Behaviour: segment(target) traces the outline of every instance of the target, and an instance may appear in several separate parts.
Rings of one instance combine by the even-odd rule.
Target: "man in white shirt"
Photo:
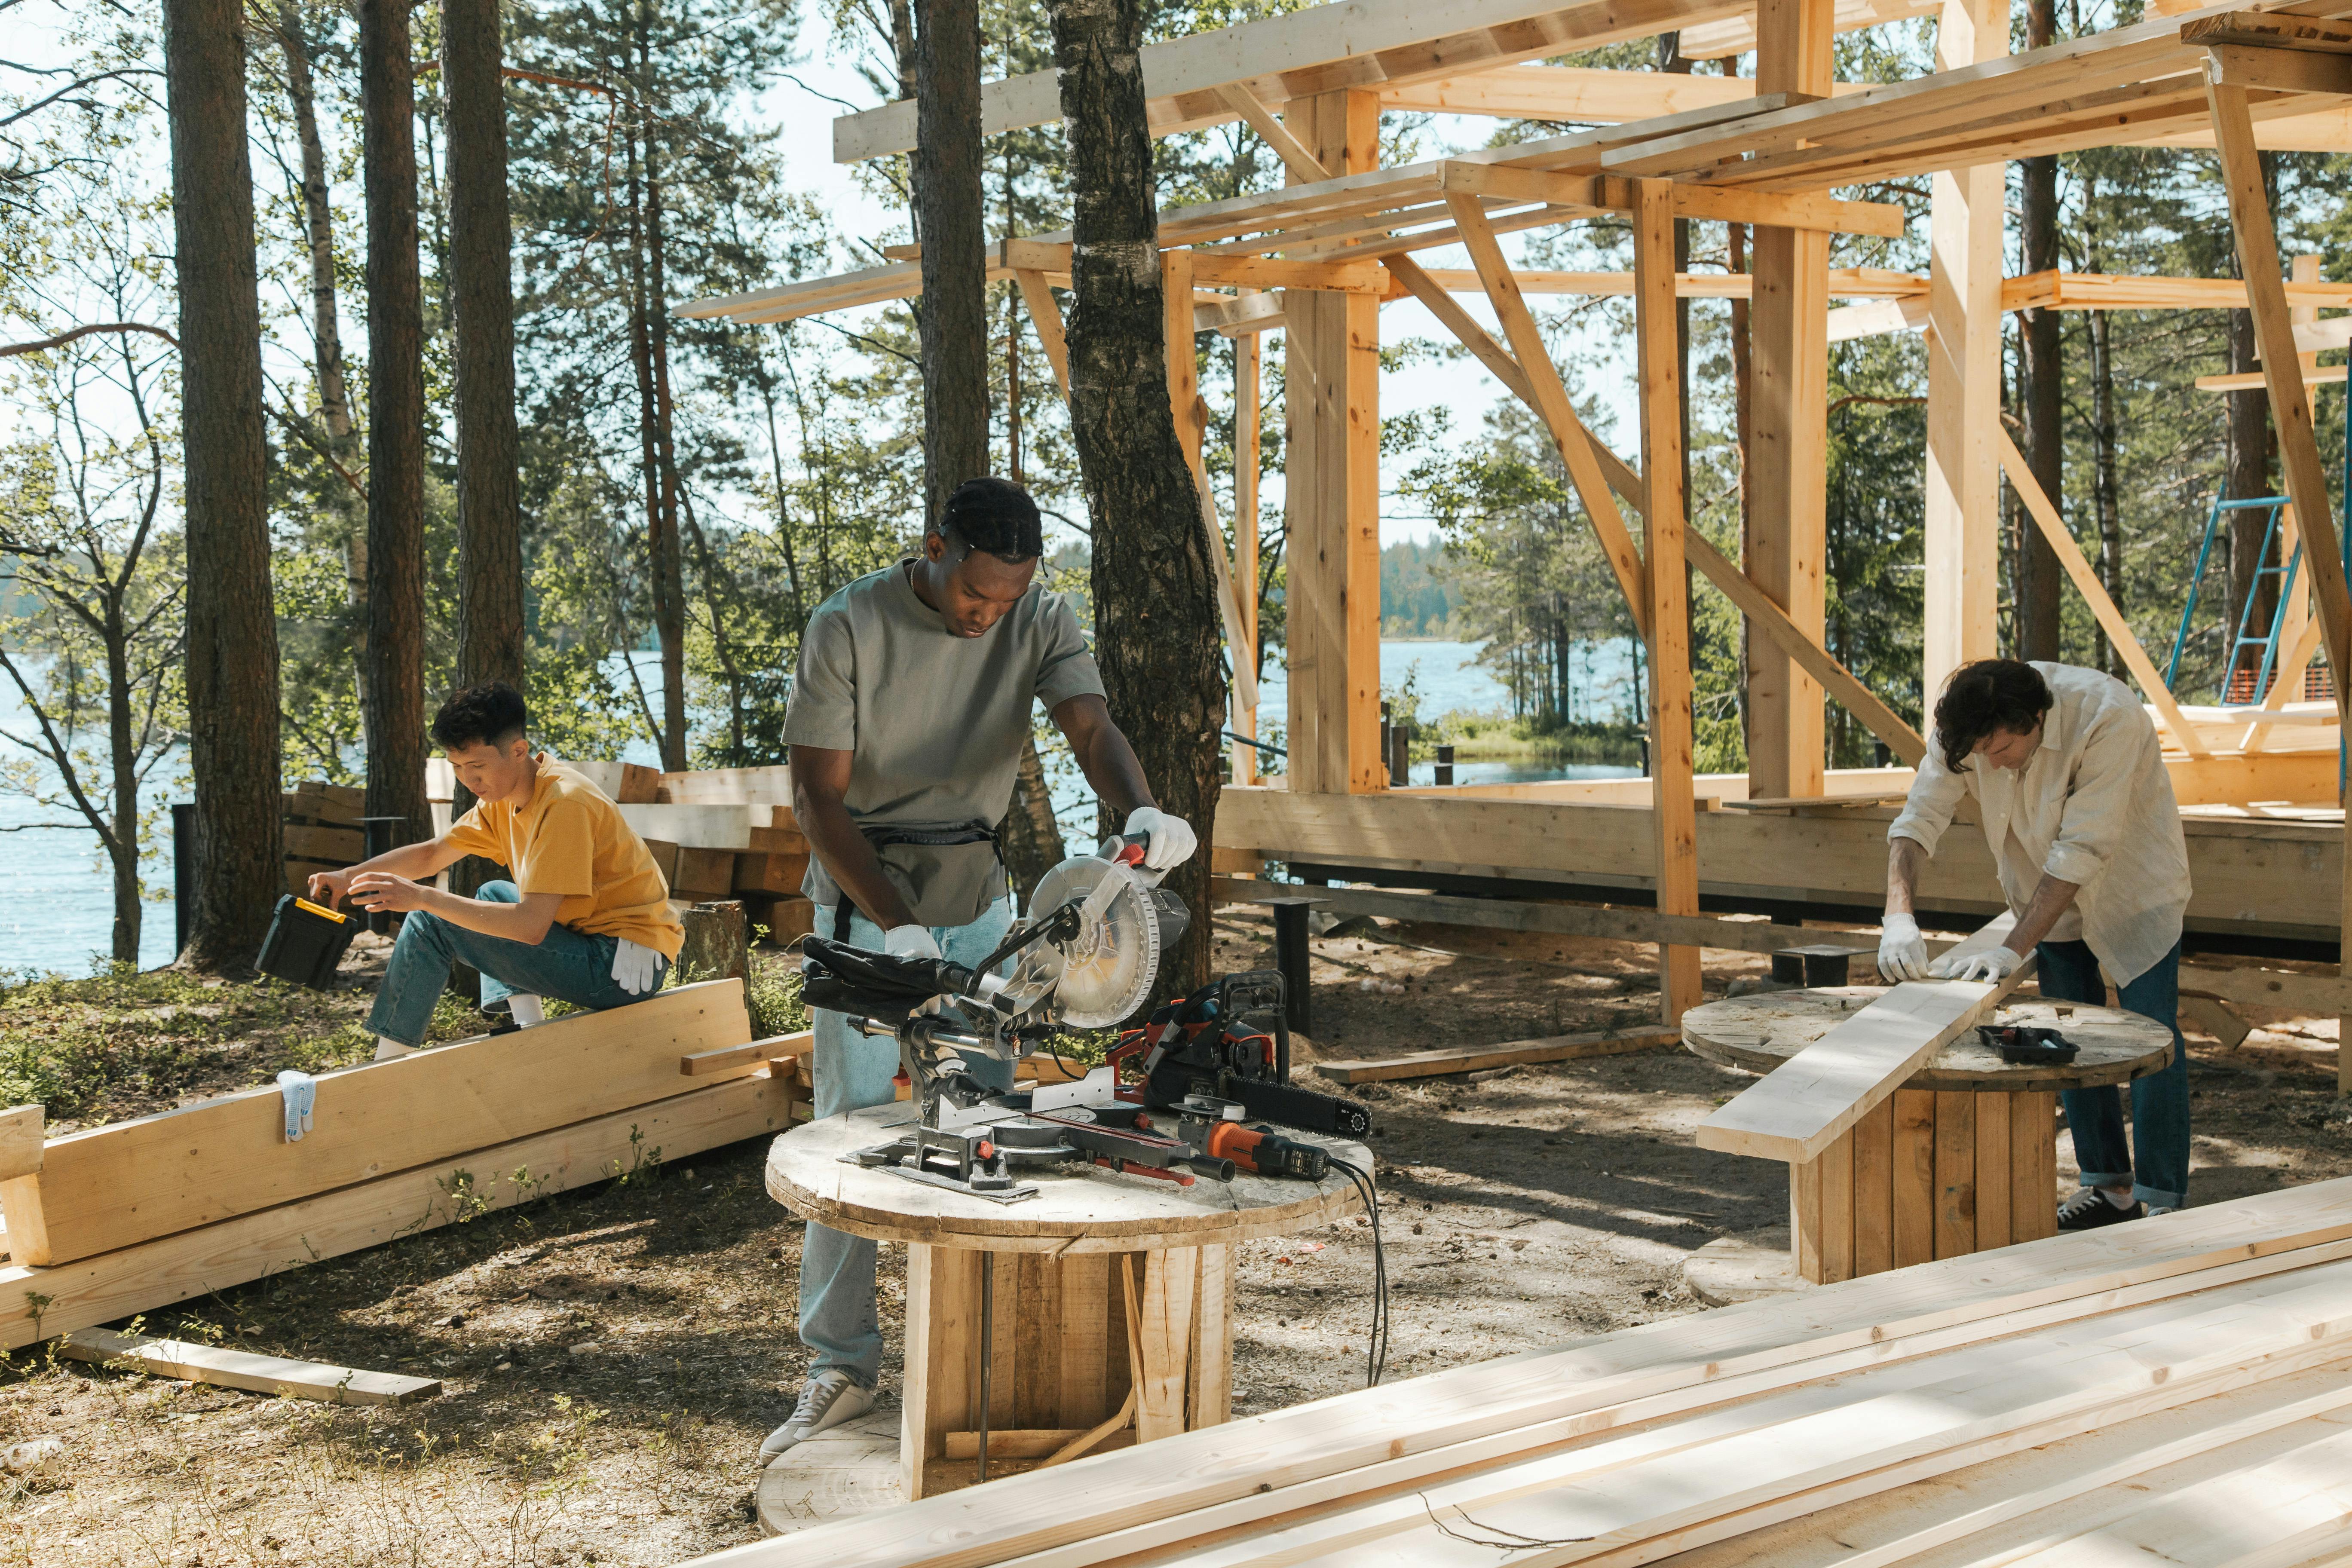
[[[2002,978],[2038,950],[2038,984],[2044,997],[2104,1005],[2103,965],[2125,1009],[2158,1020],[2173,1031],[2174,1055],[2167,1068],[2132,1082],[2134,1146],[2127,1150],[2119,1089],[2111,1085],[2063,1094],[2083,1187],[2057,1211],[2061,1230],[2083,1230],[2183,1205],[2190,1155],[2185,1046],[2177,1025],[2181,922],[2190,891],[2185,840],[2157,733],[2140,701],[2121,682],[2094,670],[2054,663],[1987,659],[1956,670],[1937,700],[1929,743],[1903,810],[1889,828],[1888,894],[1878,966],[1886,979]],[[1912,908],[1916,879],[1965,794],[1974,797],[2015,924],[2006,945],[1929,964]]]

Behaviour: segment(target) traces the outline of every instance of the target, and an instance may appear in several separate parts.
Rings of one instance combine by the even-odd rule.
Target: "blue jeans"
[[[370,1032],[412,1047],[422,1044],[434,1010],[457,962],[470,964],[482,974],[481,1000],[485,1007],[515,994],[552,997],[592,1010],[606,1010],[646,999],[655,990],[633,995],[614,982],[611,973],[618,938],[588,934],[560,924],[551,925],[539,944],[530,944],[473,931],[422,910],[407,913],[367,1024]],[[477,901],[512,904],[521,901],[520,890],[509,880],[484,883],[476,893]]]
[[[2131,1081],[2133,1136],[2127,1148],[2120,1086],[2109,1085],[2061,1092],[2084,1186],[2132,1186],[2135,1200],[2156,1207],[2185,1205],[2190,1153],[2189,1105],[2185,1044],[2177,1023],[2180,947],[2177,942],[2169,952],[2116,993],[2121,1008],[2164,1024],[2173,1034],[2173,1059],[2160,1071]],[[2105,993],[2096,959],[2085,942],[2076,941],[2039,943],[2037,950],[2039,986],[2045,998],[2104,1005]]]
[[[869,1391],[877,1385],[883,1348],[875,1300],[877,1243],[812,1223],[805,1226],[799,1286],[799,1335],[813,1355],[811,1372],[839,1368]],[[894,1101],[899,1058],[896,1040],[853,1032],[842,1012],[812,1009],[814,1115],[820,1119]],[[967,965],[979,964],[1003,939],[1013,920],[1010,898],[996,900],[969,925],[929,928],[945,958]],[[1011,1064],[977,1057],[964,1058],[973,1077],[1003,1089],[1012,1087]],[[878,952],[885,942],[880,929],[855,911],[845,942]],[[815,934],[828,939],[834,936],[835,910],[820,908],[814,916]]]

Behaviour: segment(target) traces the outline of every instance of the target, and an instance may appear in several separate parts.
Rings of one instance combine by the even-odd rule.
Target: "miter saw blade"
[[[1031,896],[1029,908],[1046,915],[1075,900],[1081,905],[1079,930],[1068,942],[1055,944],[1063,960],[1055,993],[1055,1008],[1066,1025],[1087,1028],[1105,1026],[1126,1019],[1148,998],[1160,958],[1161,934],[1159,909],[1146,882],[1128,867],[1100,856],[1073,856],[1048,870]]]

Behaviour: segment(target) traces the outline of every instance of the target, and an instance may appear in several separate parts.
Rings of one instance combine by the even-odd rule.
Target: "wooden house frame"
[[[2141,683],[2162,729],[2192,853],[2191,929],[2339,942],[2347,922],[2337,743],[2352,615],[2304,375],[2266,381],[2314,589],[2308,635],[2336,676],[2332,712],[2184,711],[2147,659],[2000,426],[2000,314],[2011,308],[2249,307],[2265,365],[2299,364],[2296,312],[2352,303],[2352,286],[2285,279],[2255,160],[2257,148],[2352,148],[2352,0],[2189,11],[2016,57],[2008,53],[2007,7],[1969,0],[1342,0],[1144,50],[1153,132],[1244,120],[1285,162],[1286,187],[1160,214],[1171,344],[1208,330],[1238,339],[1240,510],[1256,516],[1256,333],[1287,331],[1289,768],[1282,787],[1252,786],[1242,762],[1215,823],[1221,874],[1282,860],[1312,879],[1429,889],[1468,921],[1655,941],[1665,1020],[1698,1001],[1701,947],[1774,950],[1822,932],[1702,915],[1702,898],[1723,909],[1871,922],[1884,889],[1884,829],[1923,740],[1823,648],[1827,360],[1834,295],[1855,300],[1839,333],[1924,321],[1928,338],[1925,686],[1997,649],[1999,482],[2004,469]],[[1550,433],[1650,653],[1653,776],[1644,780],[1392,790],[1379,736],[1379,308],[1416,297]],[[2244,282],[2000,275],[2004,162],[2114,142],[2215,148],[2225,173]],[[1735,563],[1685,525],[1675,299],[1748,293],[1753,340],[1748,559]],[[1580,420],[1525,299],[1530,291],[1629,292],[1635,303],[1641,462],[1612,454]],[[1748,775],[1693,776],[1686,567],[1732,599],[1751,630]],[[1595,130],[1391,168],[1378,165],[1383,109],[1616,121]],[[1900,234],[1901,209],[1834,197],[1863,179],[1933,178],[1927,277],[1830,269],[1831,233]],[[682,315],[772,322],[913,294],[919,263],[893,264],[679,307]],[[1606,214],[1632,221],[1631,276],[1515,272],[1497,237]],[[1937,71],[1888,87],[1832,80],[1835,32],[1927,14],[1938,17]],[[1679,27],[1686,53],[1756,52],[1753,80],[1550,68],[1524,62]],[[1066,392],[1055,285],[1067,286],[1068,233],[996,241],[988,275],[1017,281]],[[2183,984],[2213,997],[2352,1014],[2352,987],[2331,973],[2277,968],[2188,970]],[[1922,908],[1960,916],[1997,908],[1990,857],[1975,835],[1952,835],[1925,879]],[[1243,732],[1255,711],[1255,526],[1220,577]],[[1753,271],[1745,279],[1676,275],[1672,237],[1679,218],[1753,225]],[[1823,696],[1842,701],[1907,768],[1825,772]],[[836,121],[836,156],[845,161],[908,151],[915,115],[903,101]],[[1049,71],[987,86],[982,110],[990,132],[1059,117]],[[1170,354],[1171,394],[1197,476],[1205,419],[1191,352]],[[1425,270],[1415,254],[1460,243],[1471,269]],[[1454,298],[1483,292],[1504,330],[1498,342]],[[1221,897],[1269,897],[1268,884],[1221,875]],[[1335,910],[1409,897],[1332,888]]]

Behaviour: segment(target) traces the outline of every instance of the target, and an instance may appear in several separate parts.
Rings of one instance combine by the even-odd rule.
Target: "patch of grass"
[[[373,997],[360,991],[316,991],[274,980],[223,981],[170,969],[142,972],[121,965],[85,978],[0,971],[0,1104],[42,1103],[51,1126],[89,1126],[171,1107],[187,1097],[225,1093],[269,1082],[284,1068],[316,1073],[368,1061],[375,1040],[363,1023]],[[482,1033],[482,1021],[455,994],[443,996],[428,1029],[428,1040],[446,1041]]]

